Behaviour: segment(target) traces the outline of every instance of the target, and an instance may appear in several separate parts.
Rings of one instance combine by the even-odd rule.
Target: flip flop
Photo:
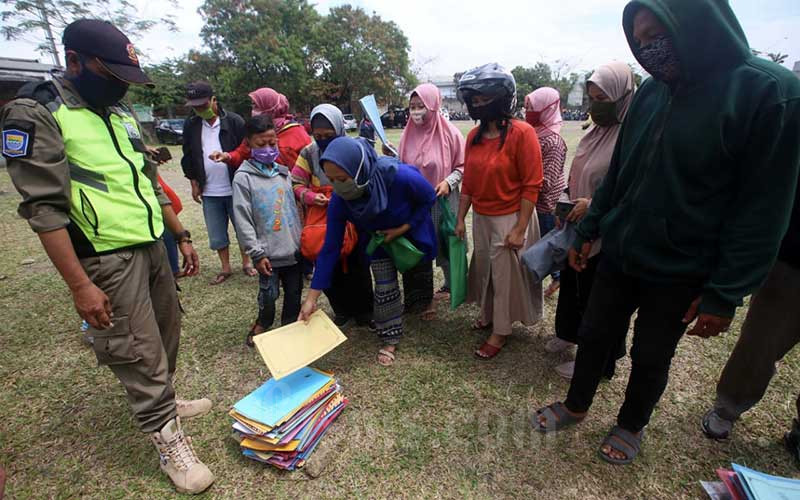
[[[502,347],[498,347],[490,344],[488,342],[484,342],[484,343],[479,349],[475,351],[475,355],[478,359],[483,360],[489,360],[497,356],[502,349]]]
[[[604,440],[598,451],[600,458],[609,463],[616,465],[626,465],[632,463],[641,450],[641,443],[644,437],[644,430],[639,436],[618,426],[614,426]],[[626,459],[617,459],[610,456],[603,452],[602,448],[607,445],[614,451],[625,454]]]
[[[215,277],[209,284],[213,286],[218,285],[224,282],[229,278],[231,277],[232,273],[230,272],[219,272]]]
[[[245,340],[245,344],[246,346],[251,348],[255,347],[254,341],[253,338],[255,336],[265,332],[256,332],[255,329],[259,326],[256,322],[251,328],[247,335]]]
[[[385,367],[389,367],[393,365],[395,361],[396,357],[394,353],[385,349],[380,349],[378,353],[378,364]],[[380,356],[384,356],[390,359],[390,363],[382,363],[380,360]]]
[[[579,424],[585,419],[585,415],[582,417],[577,417],[569,412],[563,402],[557,402],[539,409],[535,412],[531,419],[531,423],[536,431],[542,433],[547,434],[561,430]],[[545,417],[545,423],[540,422],[539,417]]]
[[[252,266],[243,266],[242,269],[243,273],[248,277],[253,277],[258,276],[258,271]]]

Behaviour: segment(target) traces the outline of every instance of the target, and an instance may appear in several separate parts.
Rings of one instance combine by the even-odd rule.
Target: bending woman
[[[332,184],[323,170],[320,159],[330,143],[335,139],[346,135],[343,115],[339,108],[330,104],[320,104],[311,111],[310,120],[314,142],[301,150],[292,172],[295,197],[305,207],[327,207],[332,193]],[[355,250],[347,258],[347,267],[340,259],[334,268],[330,287],[324,291],[335,313],[334,323],[341,328],[353,318],[358,326],[366,326],[372,323],[373,301],[372,279],[370,275],[369,264],[363,253]],[[360,234],[359,239],[369,236]]]
[[[322,291],[331,287],[334,270],[340,257],[347,222],[352,222],[360,233],[383,233],[387,242],[404,235],[425,256],[417,267],[429,269],[436,256],[436,242],[430,211],[436,197],[434,190],[417,169],[389,157],[378,158],[373,148],[364,140],[340,137],[333,140],[321,157],[324,173],[332,181],[334,190],[328,208],[327,231],[323,248],[317,260],[311,287],[298,319],[306,321],[316,309],[316,303]],[[382,347],[378,354],[378,362],[385,366],[393,365],[397,345],[403,336],[403,306],[395,264],[382,248],[378,248],[370,259],[375,287],[373,317]],[[365,252],[365,245],[363,240],[356,251]]]

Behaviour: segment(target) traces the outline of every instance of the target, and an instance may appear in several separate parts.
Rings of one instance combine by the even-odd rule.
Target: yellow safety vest
[[[101,253],[144,244],[156,241],[162,234],[164,227],[160,206],[150,179],[144,172],[145,160],[143,154],[134,148],[134,141],[142,145],[139,127],[132,117],[122,112],[111,112],[105,118],[87,108],[70,108],[62,103],[52,112],[61,130],[70,171],[71,183],[71,204],[69,218],[80,229],[97,252]]]

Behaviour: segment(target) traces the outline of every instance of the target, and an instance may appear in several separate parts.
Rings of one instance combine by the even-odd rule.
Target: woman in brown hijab
[[[566,218],[569,222],[578,223],[587,212],[595,189],[600,185],[608,170],[623,120],[633,99],[634,89],[634,76],[631,69],[626,63],[615,62],[599,67],[587,81],[587,89],[590,99],[590,113],[593,125],[579,143],[569,176],[569,198],[576,206]],[[556,336],[548,342],[545,348],[548,352],[557,353],[572,347],[578,340],[578,331],[591,289],[597,264],[600,260],[601,244],[599,240],[594,244],[587,267],[583,272],[577,273],[568,266],[561,273],[561,282],[555,322]],[[616,361],[625,354],[624,341],[615,358],[608,361],[605,376],[609,379],[613,377]],[[570,380],[574,369],[574,361],[556,366],[556,373]],[[628,324],[618,326],[627,330]]]

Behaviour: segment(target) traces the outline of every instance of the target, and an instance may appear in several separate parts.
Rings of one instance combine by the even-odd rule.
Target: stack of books
[[[234,436],[239,442],[244,456],[286,470],[301,468],[332,424],[348,403],[333,375],[312,368],[304,367],[278,380],[271,378],[254,391],[235,404],[229,414],[233,419]]]
[[[732,470],[720,468],[716,472],[721,481],[715,482],[701,481],[701,485],[712,500],[756,500],[793,499],[800,498],[800,480],[768,475],[740,465],[733,462]]]

